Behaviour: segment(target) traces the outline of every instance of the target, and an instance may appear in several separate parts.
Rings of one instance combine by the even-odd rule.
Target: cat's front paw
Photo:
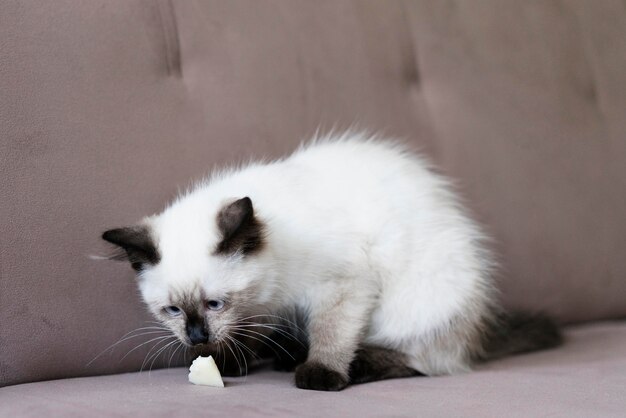
[[[319,363],[306,362],[296,368],[295,377],[295,382],[297,387],[303,389],[326,391],[338,391],[344,389],[348,384],[348,378],[336,371],[330,369]]]

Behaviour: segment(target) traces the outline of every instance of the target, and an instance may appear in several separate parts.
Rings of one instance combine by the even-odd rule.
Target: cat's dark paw
[[[336,371],[330,369],[319,363],[311,363],[307,362],[297,367],[295,374],[295,383],[298,388],[304,389],[324,391],[339,391],[343,389],[348,385],[348,378]]]

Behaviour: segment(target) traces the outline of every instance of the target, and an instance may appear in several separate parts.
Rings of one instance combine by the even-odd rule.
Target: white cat
[[[296,386],[307,389],[340,390],[349,384],[404,376],[449,374],[467,371],[474,360],[553,346],[561,340],[557,328],[544,316],[504,315],[499,308],[491,273],[494,263],[485,245],[485,235],[464,211],[446,179],[430,170],[425,161],[396,143],[380,141],[359,133],[345,133],[315,140],[284,159],[220,173],[197,185],[159,214],[146,218],[137,226],[106,231],[102,238],[120,247],[137,272],[140,293],[154,315],[187,344],[217,348],[240,335],[267,342],[278,318],[291,314],[281,325],[293,324],[298,317],[308,343],[307,360],[296,368]],[[274,338],[287,334],[280,328]]]

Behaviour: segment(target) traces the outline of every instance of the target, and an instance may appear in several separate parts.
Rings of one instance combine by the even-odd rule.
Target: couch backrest
[[[508,306],[547,310],[566,323],[626,315],[626,50],[626,13],[623,1],[530,2],[487,0],[478,2],[388,1],[130,1],[2,2],[0,12],[0,385],[63,377],[137,370],[148,353],[149,343],[119,361],[134,345],[130,340],[86,366],[104,348],[149,319],[140,305],[131,270],[126,264],[92,261],[87,255],[104,251],[98,235],[106,228],[129,224],[159,209],[182,187],[215,167],[257,156],[277,156],[289,151],[317,129],[344,128],[353,124],[401,137],[431,156],[445,172],[456,178],[476,216],[493,234],[502,263],[502,294]]]

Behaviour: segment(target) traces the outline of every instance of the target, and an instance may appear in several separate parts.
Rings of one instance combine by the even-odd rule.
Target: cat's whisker
[[[135,332],[146,329],[153,328],[151,327],[142,327],[144,328],[139,328],[129,332],[125,334],[116,342],[112,344],[101,352],[89,362],[85,366],[86,368],[108,351],[111,350],[111,351],[118,345],[122,343],[131,339],[147,335],[156,334],[171,331],[168,329],[156,330],[146,331],[138,334],[132,335],[128,335]]]
[[[179,341],[175,340],[168,343],[156,352],[153,356],[152,361],[150,364],[149,371],[151,371],[155,362],[158,358],[161,355],[166,353],[167,352],[169,353],[174,345]]]
[[[224,370],[224,368],[226,365],[226,360],[224,356],[222,354],[222,341],[218,342],[216,347],[217,351],[217,357],[222,359],[222,370]]]
[[[246,356],[244,352],[241,349],[237,341],[235,340],[233,340],[234,344],[237,349],[241,354],[241,357],[244,363],[245,369],[245,376],[246,378],[249,372],[249,369]]]
[[[148,373],[150,374],[155,362],[158,358],[160,355],[164,353],[166,349],[171,348],[172,345],[177,343],[178,341],[176,340],[168,343],[156,352],[153,356],[152,361],[150,364],[149,371]]]
[[[171,338],[176,338],[175,336],[171,335],[167,336],[159,336],[144,342],[138,345],[125,354],[119,361],[119,362],[123,361],[126,357],[136,350],[145,345],[150,343],[150,342]]]
[[[245,321],[250,319],[266,317],[275,318],[285,322],[291,326],[299,331],[304,333],[305,331],[297,324],[287,318],[278,315],[272,314],[259,314],[250,316],[242,318],[241,317],[241,321]]]
[[[160,345],[164,343],[167,344],[169,340],[165,339],[155,343],[149,350],[146,354],[140,368],[140,373],[144,371],[143,370],[145,366],[151,357],[152,356],[152,352],[157,349]]]
[[[242,318],[238,322],[239,325],[248,324],[263,327],[273,327],[274,330],[282,334],[299,342],[304,347],[306,346],[289,330],[294,330],[301,334],[307,334],[304,330],[294,322],[286,318],[279,315],[269,314],[259,314]],[[263,322],[259,323],[246,320],[250,319],[259,318],[265,318],[263,317],[273,318],[283,322],[284,323],[274,323],[276,322],[269,323]]]
[[[173,344],[174,344],[178,341],[173,341],[168,347],[167,351],[165,353],[165,358],[167,358],[170,354],[171,356],[172,351],[175,346]]]
[[[227,338],[225,345],[230,351],[237,362],[239,368],[239,372],[241,373],[243,369],[242,370],[241,364],[238,359],[234,352],[230,346],[230,344],[226,343],[230,340],[231,341],[233,340],[228,336],[226,336],[226,340]]]
[[[245,320],[257,318],[262,318],[264,317],[277,319],[286,323],[294,327],[300,329],[299,325],[287,317],[275,314],[268,313],[266,314],[258,314],[242,318],[241,319],[241,320]]]
[[[243,337],[253,339],[260,342],[261,343],[269,348],[276,355],[274,356],[279,356],[280,354],[275,350],[273,346],[272,346],[266,342],[259,339],[259,338],[242,333],[235,331],[231,331],[232,334]],[[242,331],[244,330],[239,330]]]
[[[179,351],[182,347],[184,352],[185,348],[185,345],[179,340],[179,344],[170,356],[168,363],[168,368],[172,367],[171,366],[171,363],[176,354],[180,352]],[[179,358],[180,360],[180,357]]]
[[[235,328],[242,329],[248,327],[258,327],[270,329],[274,331],[279,333],[287,338],[296,342],[300,344],[301,346],[306,348],[306,346],[298,337],[291,333],[287,331],[274,327],[275,324],[264,324],[248,323],[242,324],[240,323],[236,325],[231,325],[231,328]]]
[[[248,367],[247,360],[245,355],[239,347],[238,342],[230,336],[226,336],[234,345],[235,349],[236,347],[237,352],[241,354],[245,367],[244,381],[248,380],[247,379],[248,371]]]
[[[169,341],[166,339],[162,339],[158,341],[148,350],[148,351],[145,355],[141,365],[140,368],[139,372],[142,372],[147,360],[150,356],[151,354],[160,344]]]
[[[225,354],[226,353],[222,354],[222,342],[219,342],[217,346],[218,352],[218,356],[221,356],[222,360],[222,370],[224,370],[225,366],[225,362],[226,358]]]
[[[142,372],[144,367],[147,363],[151,357],[151,353],[160,345],[164,343],[168,343],[168,339],[163,339],[163,340],[156,342],[150,349],[144,358],[144,359],[140,368],[140,372]]]
[[[232,333],[249,338],[254,339],[266,345],[271,349],[278,355],[274,349],[269,344],[262,340],[253,336],[244,334],[240,334],[239,332],[244,333],[242,332],[252,333],[260,336],[261,337],[265,338],[271,342],[277,347],[284,351],[287,355],[295,361],[295,359],[285,348],[270,337],[258,332],[247,329],[240,329],[237,331],[232,331]]]
[[[172,355],[174,357],[169,361],[176,360],[178,363],[181,359],[181,353],[185,351],[187,349],[185,345],[182,341],[179,340],[179,344]],[[168,365],[168,368],[172,366]]]
[[[281,345],[269,336],[261,332],[255,331],[248,328],[250,327],[230,327],[237,331],[251,333],[259,336],[268,340],[273,343],[278,347],[282,347]]]
[[[256,353],[251,349],[242,341],[238,341],[235,339],[233,339],[234,342],[239,345],[248,352],[249,352],[253,359],[254,359],[261,361],[262,360],[258,354]],[[246,373],[246,377],[247,379],[248,370]]]
[[[170,348],[167,366],[168,369],[171,368],[171,363],[173,358],[176,353],[180,348],[180,341],[178,341],[178,345],[174,346],[174,348],[172,349]]]
[[[288,333],[280,332],[280,330],[277,330],[270,327],[260,327],[263,328],[270,329],[273,331],[278,333],[279,335],[284,337],[299,344],[302,348],[307,348],[307,346],[298,338],[293,335]],[[251,330],[248,328],[253,328],[257,326],[255,325],[252,325],[248,326],[235,326],[231,327],[232,329],[239,330]]]
[[[260,357],[251,349],[242,341],[238,341],[237,339],[234,339],[234,342],[238,345],[240,346],[253,356],[256,359],[260,359]]]
[[[177,342],[179,343],[172,348],[171,346],[168,352],[169,355],[167,359],[167,367],[168,369],[172,367],[172,360],[174,357],[174,356],[180,347],[180,341]]]

